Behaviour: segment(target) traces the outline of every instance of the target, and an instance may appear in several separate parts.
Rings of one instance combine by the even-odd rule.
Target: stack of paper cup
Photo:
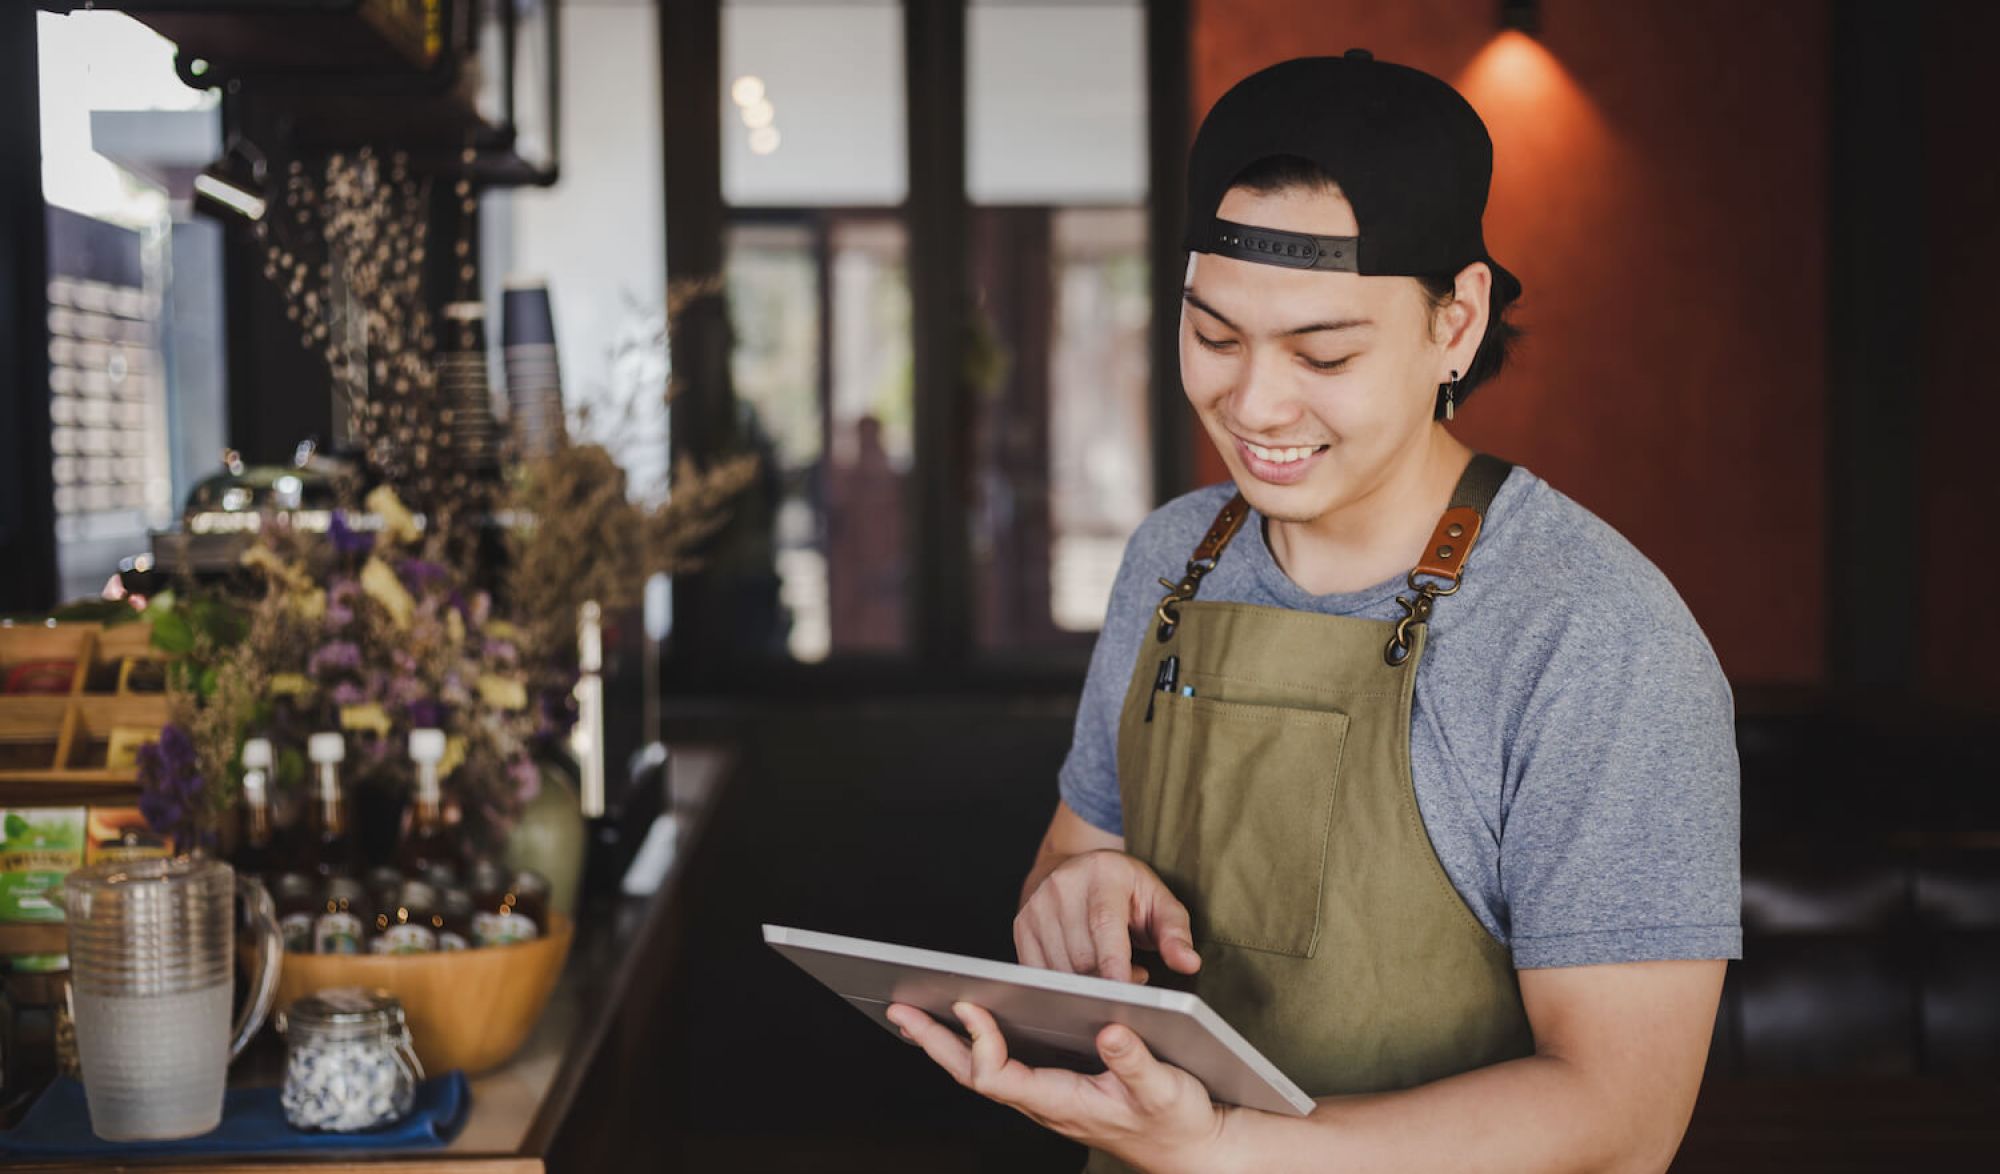
[[[475,472],[491,472],[499,466],[499,431],[493,416],[487,362],[484,305],[476,300],[450,303],[445,307],[446,335],[439,362],[440,392],[450,416],[449,432],[453,467]]]
[[[538,279],[517,278],[508,280],[503,291],[503,356],[513,438],[521,459],[536,459],[558,450],[566,441],[562,395],[549,293],[546,283]]]

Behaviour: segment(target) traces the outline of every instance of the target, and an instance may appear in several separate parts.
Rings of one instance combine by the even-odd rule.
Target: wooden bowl
[[[345,955],[285,953],[273,1011],[288,1009],[296,1000],[330,987],[353,986],[385,989],[396,996],[404,1008],[416,1052],[428,1077],[456,1068],[472,1076],[500,1066],[517,1051],[535,1025],[559,977],[573,938],[573,922],[559,914],[551,914],[551,932],[531,942],[444,953],[397,955]]]

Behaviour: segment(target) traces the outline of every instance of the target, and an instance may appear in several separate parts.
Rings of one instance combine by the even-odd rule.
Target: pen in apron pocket
[[[1165,692],[1172,693],[1177,683],[1179,663],[1177,655],[1169,655],[1161,663],[1156,673],[1153,693]],[[1153,718],[1154,697],[1149,693],[1147,709],[1144,720],[1150,722]]]

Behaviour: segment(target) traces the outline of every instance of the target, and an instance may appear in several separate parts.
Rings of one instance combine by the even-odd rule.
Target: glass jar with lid
[[[401,1003],[388,991],[344,987],[326,989],[299,1000],[279,1016],[278,1027],[286,1039],[287,1061],[281,1103],[287,1121],[296,1129],[331,1132],[358,1132],[390,1125],[407,1117],[414,1103],[416,1086],[423,1078],[422,1066],[415,1055]]]

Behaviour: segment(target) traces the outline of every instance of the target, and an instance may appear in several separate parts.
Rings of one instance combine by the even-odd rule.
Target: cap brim
[[[1509,271],[1489,256],[1483,259],[1492,271],[1494,281],[1493,289],[1496,300],[1503,299],[1510,302],[1519,299],[1523,288],[1520,281]]]

